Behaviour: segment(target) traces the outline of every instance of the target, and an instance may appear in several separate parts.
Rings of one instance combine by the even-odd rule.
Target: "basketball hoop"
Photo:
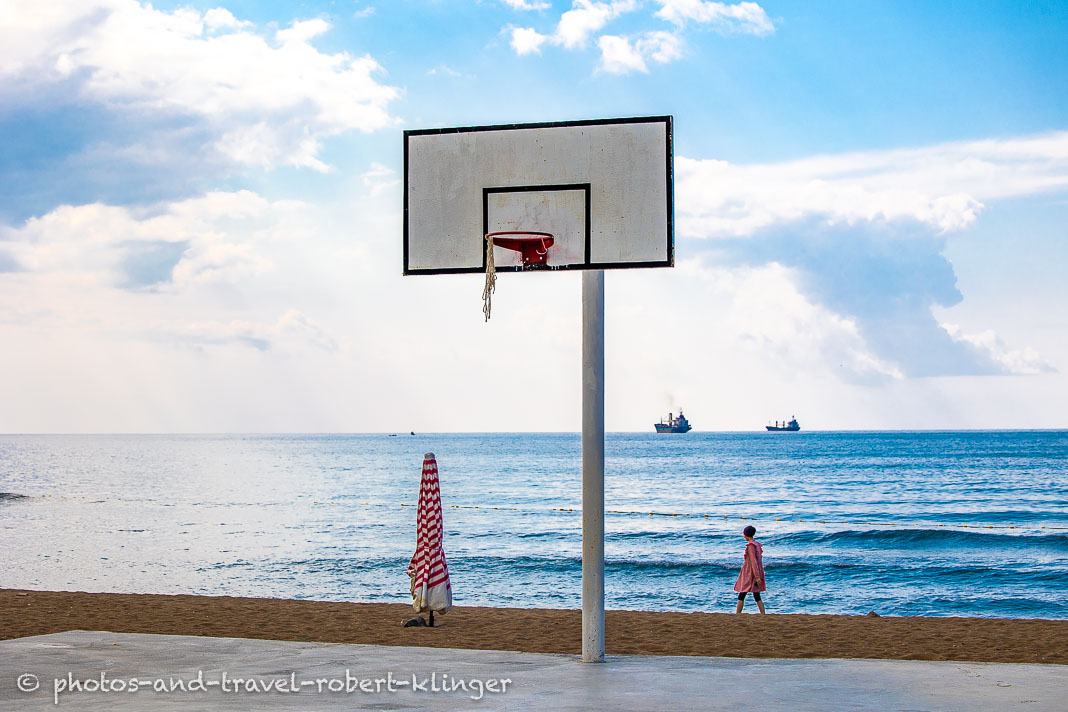
[[[524,272],[582,270],[582,603],[581,636],[582,662],[592,663],[605,661],[604,454],[605,379],[604,270],[675,266],[673,118],[669,115],[576,121],[421,129],[404,131],[404,174],[403,273],[407,275],[468,274],[486,272],[483,311],[488,322],[495,285],[494,247],[503,247],[501,270]],[[507,373],[497,387],[507,387],[515,378]],[[484,382],[497,381],[490,373]]]
[[[489,320],[491,313],[491,296],[495,289],[496,276],[493,250],[495,246],[519,252],[521,257],[523,270],[548,267],[547,257],[548,250],[555,242],[555,236],[549,232],[531,231],[498,231],[485,234],[486,248],[486,278],[483,295],[485,321]]]

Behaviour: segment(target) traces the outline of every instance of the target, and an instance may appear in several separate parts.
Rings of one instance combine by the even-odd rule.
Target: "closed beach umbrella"
[[[434,611],[446,613],[453,607],[450,581],[442,544],[443,522],[437,463],[433,453],[426,453],[423,462],[417,517],[417,544],[407,572],[411,580],[411,591],[413,598],[413,605],[417,613],[429,612],[430,623],[432,627]]]

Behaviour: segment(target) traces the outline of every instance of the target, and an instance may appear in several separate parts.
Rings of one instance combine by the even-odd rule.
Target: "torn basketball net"
[[[419,613],[430,611],[446,613],[453,607],[450,581],[442,544],[443,521],[437,464],[433,453],[426,453],[423,461],[417,517],[417,545],[407,571],[410,578],[414,609]]]
[[[548,251],[555,241],[554,235],[548,232],[532,231],[499,231],[485,234],[486,248],[486,276],[483,294],[483,311],[486,321],[490,319],[492,294],[495,290],[496,276],[494,257],[494,246],[516,251],[520,253],[523,269],[544,268],[548,266]]]

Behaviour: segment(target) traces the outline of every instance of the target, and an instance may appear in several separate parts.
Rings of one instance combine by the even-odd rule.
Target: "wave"
[[[1053,552],[1068,552],[1068,533],[1012,530],[964,530],[952,528],[902,528],[888,529],[853,529],[833,531],[808,530],[781,534],[769,534],[759,537],[768,547],[783,546],[808,547],[807,546],[873,548],[885,550],[911,550],[961,548],[1006,549],[1016,548],[1049,550]],[[677,549],[680,544],[701,547],[740,543],[740,538],[737,533],[703,529],[695,529],[611,531],[606,531],[606,541],[609,546],[664,545]],[[506,538],[524,542],[557,541],[562,537],[558,530],[506,532]],[[472,540],[487,539],[501,539],[502,533],[499,529],[464,533],[463,537]]]
[[[233,561],[220,562],[197,569],[203,571],[215,570],[244,569],[257,571],[280,572],[285,571],[322,573],[373,570],[398,570],[403,573],[409,562],[409,556],[386,557],[361,555],[354,553],[348,556],[324,557],[285,560],[281,559],[237,559]]]
[[[927,580],[965,584],[1028,581],[1035,584],[1058,585],[1068,576],[1068,569],[1059,550],[1050,556],[1043,552],[1028,551],[1027,555],[998,552],[989,539],[1014,540],[1007,543],[1068,548],[1067,535],[1013,536],[934,531],[930,537],[919,531],[899,532],[836,532],[832,533],[802,532],[779,538],[779,544],[788,539],[809,544],[831,541],[845,544],[843,551],[808,552],[795,550],[778,554],[769,547],[765,554],[765,566],[771,576],[799,580],[810,579],[852,581],[862,580],[887,582]],[[604,568],[610,576],[667,577],[679,575],[701,578],[737,573],[741,559],[735,552],[721,555],[697,548],[692,554],[651,551],[646,556],[633,552],[607,553]],[[287,559],[256,558],[219,562],[199,570],[247,569],[268,572],[343,573],[404,571],[410,555],[393,555],[355,550],[332,555]],[[485,570],[525,575],[578,574],[581,570],[581,555],[567,551],[535,552],[468,550],[446,551],[451,570]],[[950,556],[938,561],[929,556],[894,556],[892,552],[915,547],[943,545],[946,538],[984,552],[980,560],[970,561]],[[855,544],[860,538],[866,539],[867,548]]]
[[[15,493],[5,492],[0,492],[0,502],[13,501],[28,499],[28,496]]]
[[[673,541],[692,538],[705,541],[722,540],[742,541],[739,533],[704,529],[684,530],[669,530],[663,531],[649,530],[627,531],[614,531],[610,529],[605,533],[610,540]]]
[[[769,543],[799,545],[851,545],[861,547],[877,547],[887,549],[911,549],[957,547],[1010,548],[1029,548],[1034,547],[1047,548],[1059,551],[1068,551],[1068,534],[1058,533],[1041,534],[1035,533],[1007,533],[1003,530],[997,531],[966,531],[939,528],[935,529],[898,529],[848,530],[831,532],[805,531],[766,538]]]
[[[845,579],[860,578],[927,578],[940,581],[975,578],[1017,580],[1022,576],[1033,582],[1057,583],[1068,576],[1068,568],[1062,565],[1048,565],[1036,569],[1031,561],[995,565],[991,564],[962,565],[958,562],[934,563],[923,561],[889,561],[843,560],[820,557],[811,559],[793,558],[765,559],[765,567],[769,575],[801,579],[816,576]],[[740,563],[736,560],[698,559],[682,560],[660,557],[607,557],[605,562],[606,574],[646,573],[714,576],[724,572],[738,573]],[[550,556],[461,556],[450,556],[450,568],[489,568],[501,571],[535,571],[549,573],[581,570],[581,557],[568,555]]]

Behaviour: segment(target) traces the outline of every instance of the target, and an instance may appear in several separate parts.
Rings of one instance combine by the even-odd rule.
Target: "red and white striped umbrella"
[[[420,613],[429,611],[434,612],[447,613],[452,607],[451,585],[442,545],[443,523],[437,464],[433,453],[426,453],[423,462],[417,518],[417,544],[407,572],[411,579],[411,588],[414,609]]]

